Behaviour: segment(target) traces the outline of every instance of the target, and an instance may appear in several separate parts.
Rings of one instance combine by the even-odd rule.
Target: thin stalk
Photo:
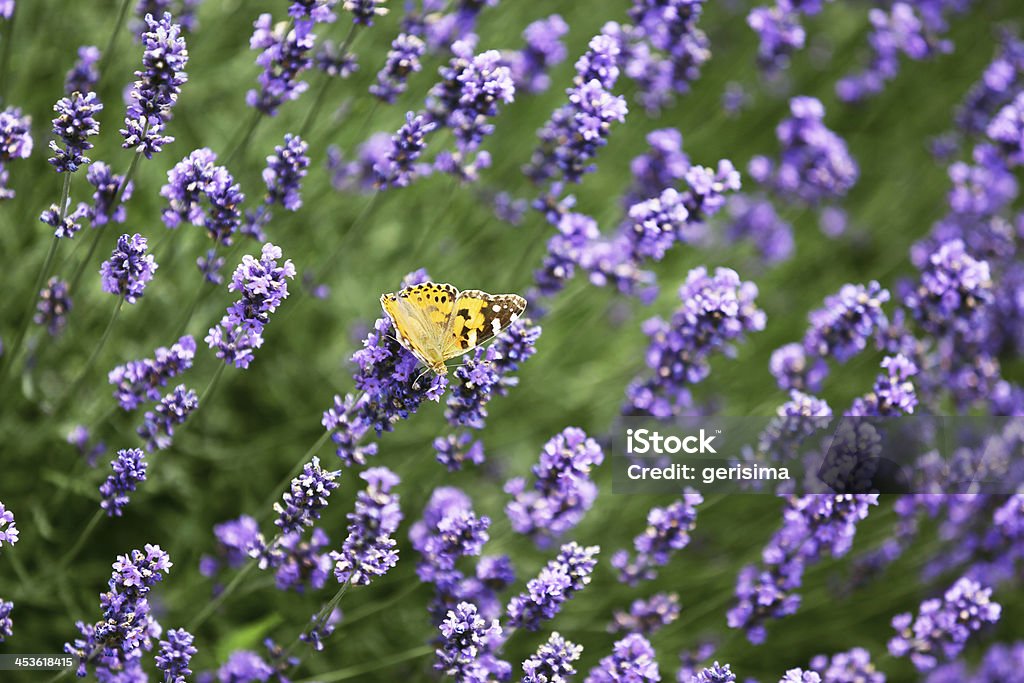
[[[302,631],[298,637],[291,643],[285,651],[284,659],[287,660],[302,640],[302,634],[308,632],[312,633],[318,631],[323,628],[333,611],[341,601],[351,584],[351,581],[346,581],[335,594],[328,603],[323,606],[320,611],[313,620],[313,625],[306,630]],[[302,658],[298,657],[291,669],[292,672],[301,665]]]
[[[207,602],[197,616],[189,623],[187,628],[189,632],[194,633],[213,613],[238,587],[249,573],[255,568],[257,564],[255,560],[250,560],[235,576],[229,584],[213,599]]]
[[[37,276],[35,284],[29,295],[29,307],[25,315],[20,329],[11,348],[7,351],[6,360],[0,373],[0,389],[2,389],[8,374],[13,365],[23,343],[32,318],[32,310],[35,306],[37,297],[47,273],[52,265],[60,239],[54,236],[47,254]],[[71,174],[65,172],[62,189],[60,207],[60,225],[66,217],[68,200],[70,194]]]
[[[232,147],[225,159],[224,164],[226,166],[232,162],[242,149],[246,147],[263,117],[262,112],[258,109],[254,109],[251,118],[240,139]]]
[[[321,87],[313,104],[303,122],[299,133],[300,137],[305,139],[312,124],[315,120],[321,108],[326,97],[327,92],[334,80],[332,76],[327,76]],[[360,25],[353,22],[342,44],[339,49],[339,60],[343,62],[354,40]]]
[[[80,534],[74,545],[65,554],[59,561],[54,573],[60,573],[76,556],[104,516],[104,510],[98,509]]]
[[[452,205],[459,185],[459,180],[453,176],[452,182],[441,208],[434,217],[423,226],[414,247],[409,251],[410,257],[417,260],[409,270],[419,267],[423,254],[423,250],[428,243],[430,237],[433,233],[433,229],[437,225],[444,219]]]
[[[117,38],[124,25],[130,3],[130,0],[122,0],[116,20],[115,24],[101,57],[98,69],[101,83],[106,73]]]
[[[61,414],[71,399],[75,397],[109,338],[111,332],[119,316],[125,302],[125,298],[122,294],[117,300],[113,312],[101,337],[90,355],[78,377],[71,387],[64,395],[59,403],[55,414]]]
[[[75,291],[98,246],[100,240],[99,235],[103,228],[94,228],[92,232],[92,242],[87,253],[79,264],[69,285],[69,297]],[[115,194],[111,204],[113,212],[117,208],[125,191],[137,168],[142,152],[137,150]],[[149,129],[147,122],[144,132]]]
[[[265,511],[270,510],[272,505],[277,499],[279,495],[277,492],[286,487],[291,480],[301,471],[304,465],[326,442],[330,436],[330,431],[325,431],[318,439],[301,457],[288,473],[272,490],[271,496],[263,505],[261,509]]]
[[[216,388],[227,366],[227,362],[221,362],[218,367],[213,376],[199,397],[199,406],[203,405],[209,400]],[[196,409],[198,411],[198,405]]]
[[[176,328],[172,339],[179,339],[185,332],[198,306],[207,293],[207,284],[204,278],[200,283],[198,291],[186,311],[186,314]]]
[[[378,197],[382,192],[378,188],[371,196],[361,211],[344,232],[338,245],[318,268],[313,269],[314,278],[321,273],[327,272],[344,250],[349,240],[355,233],[357,228],[361,222],[368,215],[375,204]]]

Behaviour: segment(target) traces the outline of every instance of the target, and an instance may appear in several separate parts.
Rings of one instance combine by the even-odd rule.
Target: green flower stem
[[[90,230],[91,236],[91,242],[85,257],[81,260],[69,285],[68,294],[72,296],[92,259],[98,246],[100,239],[99,235],[103,232],[102,228],[95,228]],[[128,185],[135,173],[142,154],[142,151],[136,151],[129,166],[117,190],[111,203],[112,211],[116,210]],[[149,124],[144,127],[143,136],[148,129]]]
[[[74,383],[61,399],[55,412],[60,415],[77,394],[109,338],[112,330],[119,317],[126,298],[122,295],[118,298],[111,316],[104,331]]]
[[[238,572],[224,590],[211,600],[206,603],[200,611],[187,626],[189,632],[194,633],[213,613],[241,584],[245,578],[257,565],[256,560],[249,560]],[[277,538],[271,543],[276,544]]]
[[[305,452],[288,473],[272,490],[271,496],[263,505],[258,519],[265,519],[265,515],[272,509],[271,507],[281,494],[278,492],[285,488],[289,483],[298,473],[302,471],[303,467],[316,452],[320,450],[330,437],[330,431],[325,431],[312,446]]]
[[[7,86],[9,67],[10,63],[12,38],[15,34],[15,22],[18,15],[18,6],[21,3],[16,3],[12,15],[5,23],[6,24],[3,37],[2,55],[0,55],[0,101],[7,103],[8,99]]]
[[[60,238],[53,236],[50,247],[37,276],[35,284],[28,297],[28,309],[25,314],[18,334],[11,348],[7,351],[5,361],[0,369],[0,391],[2,391],[7,377],[24,342],[26,334],[32,319],[32,311],[36,304],[36,299],[53,261],[59,244]],[[68,200],[70,195],[71,173],[64,173],[60,205],[60,224],[66,219]]]
[[[249,122],[240,138],[232,146],[224,161],[225,166],[229,165],[248,144],[263,118],[262,112],[258,109],[254,109]]]
[[[104,510],[98,509],[79,535],[74,545],[61,557],[56,566],[55,573],[60,574],[71,562],[76,557],[104,516]]]
[[[321,86],[313,105],[310,109],[301,126],[299,132],[299,136],[305,139],[313,123],[317,117],[326,97],[327,92],[334,80],[334,77],[327,76]],[[359,29],[360,25],[353,22],[342,44],[339,49],[340,60],[343,61],[352,45]]]

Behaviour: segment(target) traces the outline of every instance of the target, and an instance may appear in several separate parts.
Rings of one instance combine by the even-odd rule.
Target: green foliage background
[[[190,46],[189,76],[169,130],[177,141],[139,167],[126,229],[149,236],[161,268],[140,303],[126,308],[100,358],[66,411],[52,412],[101,336],[113,305],[90,265],[65,334],[55,342],[31,330],[28,368],[0,399],[0,499],[15,512],[23,540],[0,551],[0,597],[15,600],[15,635],[0,650],[7,653],[58,652],[75,633],[74,620],[96,620],[99,598],[116,554],[153,542],[169,551],[175,566],[153,597],[165,629],[184,625],[210,599],[212,584],[196,571],[200,555],[213,549],[212,525],[248,512],[269,524],[270,501],[293,466],[321,434],[320,416],[335,394],[352,390],[348,357],[366,325],[379,315],[377,299],[413,268],[426,267],[436,280],[493,291],[524,291],[552,230],[533,212],[520,228],[499,222],[473,189],[436,176],[380,197],[370,217],[354,225],[369,196],[332,191],[324,166],[326,146],[337,143],[348,155],[373,131],[394,131],[434,81],[439,60],[432,57],[395,107],[377,106],[366,92],[397,29],[401,3],[354,44],[362,68],[351,80],[331,83],[310,134],[312,166],[299,213],[276,212],[267,234],[301,270],[318,266],[351,227],[345,248],[324,278],[333,290],[326,302],[309,298],[296,283],[249,371],[227,370],[216,391],[168,450],[151,457],[150,475],[120,519],[103,519],[72,563],[58,563],[95,511],[105,466],[88,471],[63,439],[73,425],[107,416],[113,403],[104,375],[109,368],[174,342],[174,331],[200,286],[193,260],[208,248],[206,234],[190,225],[169,233],[159,220],[166,170],[196,147],[209,146],[223,156],[249,120],[243,97],[259,73],[247,44],[253,19],[264,10],[283,20],[287,2],[205,1]],[[704,249],[680,245],[657,269],[664,292],[650,308],[577,280],[554,302],[535,356],[522,369],[520,386],[493,404],[484,437],[489,460],[485,467],[448,475],[434,460],[430,440],[446,431],[442,406],[429,405],[381,439],[377,460],[402,476],[402,562],[387,577],[344,596],[345,620],[322,653],[306,656],[298,680],[425,680],[431,677],[429,587],[418,583],[406,531],[437,484],[459,485],[494,522],[486,553],[510,553],[520,574],[516,590],[552,556],[513,534],[503,514],[505,478],[527,474],[544,441],[569,424],[603,436],[611,426],[630,378],[643,369],[643,318],[672,313],[678,285],[691,267],[727,265],[758,283],[769,324],[730,359],[715,359],[712,375],[695,390],[729,414],[768,414],[785,399],[767,371],[771,350],[802,335],[808,312],[845,282],[878,279],[887,287],[909,272],[908,249],[942,213],[948,181],[926,150],[927,139],[951,128],[953,109],[993,55],[997,24],[1023,16],[1017,0],[990,0],[952,24],[955,53],[927,63],[909,63],[882,95],[859,107],[840,106],[832,93],[836,79],[866,60],[867,4],[837,1],[807,23],[810,41],[782,82],[765,84],[755,68],[756,39],[744,22],[748,2],[711,2],[702,21],[714,55],[691,93],[653,120],[636,106],[599,155],[599,170],[576,189],[580,207],[611,230],[622,213],[617,199],[628,182],[628,160],[645,149],[644,134],[657,127],[677,127],[695,164],[731,158],[741,170],[753,154],[778,152],[773,127],[787,112],[787,96],[808,93],[825,101],[828,125],[846,139],[862,173],[847,202],[852,228],[838,241],[823,237],[812,212],[786,211],[796,230],[796,257],[779,267],[766,268],[748,246]],[[666,681],[674,676],[678,652],[710,637],[721,641],[716,656],[743,676],[772,681],[817,653],[865,646],[895,681],[914,679],[907,663],[884,657],[890,619],[949,583],[922,584],[919,567],[939,546],[932,533],[880,578],[847,596],[847,560],[811,567],[799,614],[770,626],[768,644],[757,649],[724,626],[737,571],[753,560],[779,523],[780,500],[766,496],[715,497],[701,507],[694,539],[654,583],[632,589],[617,583],[606,559],[644,529],[646,510],[671,498],[611,495],[608,466],[595,472],[603,493],[572,538],[604,548],[595,579],[549,626],[585,647],[581,672],[608,653],[614,638],[604,630],[613,610],[661,589],[680,593],[682,619],[653,637]],[[36,153],[9,169],[17,198],[0,205],[0,336],[9,343],[23,314],[50,237],[35,217],[60,195],[60,179],[45,161],[51,111],[79,44],[106,45],[120,3],[20,0],[11,42],[6,101],[33,114]],[[556,68],[547,94],[524,97],[502,112],[488,147],[496,163],[482,175],[485,187],[531,197],[533,191],[518,170],[535,144],[535,131],[564,99],[574,60],[606,20],[626,21],[627,2],[506,2],[480,15],[480,48],[519,48],[526,23],[557,11],[570,23],[569,60]],[[217,666],[235,648],[260,649],[264,636],[288,645],[335,588],[304,595],[275,591],[271,575],[253,576],[197,633],[196,671]],[[326,78],[314,72],[308,93],[266,121],[230,167],[254,206],[261,196],[263,159],[286,133],[299,130]],[[93,155],[123,172],[130,160],[117,135],[124,109],[121,93],[139,62],[141,49],[124,30],[102,82],[102,132]],[[222,287],[204,297],[188,327],[201,341],[196,364],[183,380],[201,391],[219,364],[200,339],[233,297]],[[839,409],[870,388],[880,357],[870,352],[835,370],[823,395]],[[345,517],[362,480],[348,470],[321,524],[336,546],[344,539]],[[894,514],[886,500],[859,530],[851,558],[867,551],[890,534]],[[1018,584],[996,591],[1005,613],[995,638],[1021,636],[1024,608]],[[118,414],[102,426],[102,438],[114,449],[136,445],[133,419]],[[737,117],[724,116],[719,99],[730,80],[743,84],[754,101]],[[87,232],[61,246],[54,272],[69,275],[85,252]],[[517,665],[548,635],[517,633],[504,652]],[[84,170],[73,180],[72,200],[86,200]],[[108,254],[117,233],[106,227],[97,255]],[[340,42],[348,25],[344,21],[320,32]],[[248,241],[229,258],[228,269],[257,246]],[[319,451],[326,464],[336,462],[327,446]]]

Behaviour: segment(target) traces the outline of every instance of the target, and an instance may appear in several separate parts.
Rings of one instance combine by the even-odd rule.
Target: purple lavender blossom
[[[387,15],[388,8],[381,6],[385,0],[344,0],[342,8],[349,12],[353,15],[353,23],[366,26],[372,26],[375,17]]]
[[[454,567],[459,557],[478,555],[489,538],[490,517],[478,516],[473,512],[471,500],[461,490],[450,487],[442,487],[434,490],[424,512],[423,518],[410,528],[410,538],[413,548],[422,555],[416,569],[420,579],[425,582],[444,583],[459,576]]]
[[[454,677],[458,681],[474,682],[490,680],[489,666],[481,656],[486,653],[493,647],[493,643],[500,640],[502,631],[496,618],[489,623],[479,615],[477,607],[469,602],[461,602],[454,609],[448,611],[447,616],[440,626],[442,640],[435,652],[437,658],[434,668]]]
[[[399,95],[405,92],[409,75],[418,72],[423,68],[420,61],[427,47],[419,37],[402,33],[395,38],[387,54],[385,64],[377,75],[377,82],[369,87],[369,92],[382,101],[388,104],[393,104]]]
[[[268,191],[267,204],[279,204],[289,211],[296,211],[302,204],[300,193],[302,179],[306,176],[310,161],[307,155],[308,144],[298,136],[286,134],[283,145],[275,146],[274,154],[267,157],[267,165],[262,175]]]
[[[733,683],[737,680],[735,674],[732,672],[729,664],[721,665],[716,661],[711,667],[707,667],[697,672],[691,677],[684,680],[682,669],[677,680],[681,683]]]
[[[336,453],[345,466],[365,465],[367,457],[377,454],[377,443],[360,444],[361,440],[370,430],[371,425],[364,415],[370,400],[364,393],[358,399],[348,394],[344,399],[335,394],[333,406],[323,413],[322,424],[331,434],[332,441],[336,444]]]
[[[0,200],[9,199],[15,197],[15,192],[6,186],[9,178],[9,171],[7,166],[12,160],[25,158],[29,157],[33,149],[33,140],[31,134],[31,117],[27,115],[23,116],[20,109],[15,107],[6,107],[0,114]]]
[[[212,577],[217,573],[222,563],[231,568],[238,568],[247,562],[250,558],[250,551],[259,547],[260,535],[259,524],[255,519],[247,515],[243,515],[236,519],[214,525],[213,529],[214,535],[217,541],[216,556],[204,555],[200,558],[200,572],[203,576]]]
[[[13,621],[11,615],[14,606],[13,602],[0,599],[0,643],[13,636]]]
[[[952,336],[971,341],[978,341],[986,332],[984,321],[985,308],[992,300],[992,284],[989,265],[986,261],[977,260],[967,253],[963,241],[957,239],[942,244],[929,258],[922,271],[920,281],[916,288],[906,296],[904,303],[924,330],[937,337]]]
[[[282,535],[299,534],[305,527],[312,526],[320,517],[321,511],[327,506],[330,493],[340,485],[335,481],[340,475],[340,471],[326,471],[321,468],[319,458],[315,456],[304,467],[303,472],[292,480],[289,491],[283,494],[283,502],[276,502],[273,508],[278,516],[274,523],[279,528]]]
[[[845,652],[841,652],[829,657],[825,655],[818,655],[811,660],[809,667],[820,674],[824,683],[886,683],[886,676],[877,670],[871,659],[870,653],[866,650],[858,647]]]
[[[870,394],[856,399],[847,414],[851,416],[894,416],[912,414],[918,401],[914,385],[911,379],[918,374],[918,367],[909,359],[901,354],[894,356],[886,356],[880,365],[886,374],[879,375]]]
[[[266,559],[275,569],[275,585],[280,591],[291,590],[301,594],[309,590],[319,590],[324,586],[330,576],[333,563],[327,549],[331,540],[320,527],[314,527],[307,541],[298,533],[284,534],[274,547],[262,555],[259,536],[249,544],[248,550],[260,560]]]
[[[348,515],[349,522],[348,535],[340,552],[331,552],[331,558],[335,563],[334,573],[339,583],[352,583],[356,585],[368,585],[374,577],[381,577],[397,564],[398,558],[397,542],[393,536],[403,516],[400,509],[398,496],[390,491],[401,480],[385,467],[374,467],[362,472],[359,476],[367,482],[367,488],[358,494],[354,511]]]
[[[171,14],[166,12],[159,20],[148,14],[144,18],[148,29],[142,35],[143,48],[142,69],[135,72],[136,79],[129,94],[129,101],[125,116],[125,128],[120,131],[124,141],[122,147],[126,149],[134,149],[149,158],[162,150],[163,146],[172,142],[174,138],[164,134],[183,85],[188,79],[185,69],[189,56],[185,41],[181,34],[181,25],[173,23]]]
[[[196,654],[197,650],[193,645],[194,638],[191,633],[183,629],[172,629],[167,632],[167,639],[159,641],[159,650],[156,656],[156,668],[164,673],[165,683],[186,683],[186,678],[192,674],[189,664],[192,657]]]
[[[867,286],[847,284],[842,287],[837,294],[826,297],[822,308],[809,313],[810,327],[805,336],[803,344],[808,354],[822,358],[834,357],[839,363],[844,363],[865,349],[869,340],[885,331],[889,322],[881,306],[890,299],[890,293],[875,281],[870,281]]]
[[[810,494],[803,496],[789,496],[783,515],[784,523],[761,553],[765,568],[749,565],[738,574],[736,590],[737,604],[727,612],[727,621],[730,628],[744,628],[749,641],[754,644],[763,643],[766,636],[765,621],[770,618],[777,619],[795,613],[802,598],[796,591],[802,584],[803,573],[807,565],[818,561],[826,551],[837,558],[846,554],[852,546],[858,523],[866,517],[871,506],[877,505],[878,494]]]
[[[521,50],[507,53],[502,57],[509,67],[516,90],[534,94],[546,91],[550,85],[549,70],[566,59],[567,51],[562,41],[569,29],[568,24],[557,13],[546,18],[537,20],[528,25],[522,34],[526,44]]]
[[[88,429],[83,425],[76,425],[68,434],[66,438],[67,442],[75,447],[79,454],[86,462],[89,467],[95,467],[98,457],[106,451],[106,444],[101,441],[90,444],[90,434]]]
[[[330,39],[322,41],[313,58],[314,65],[320,71],[332,78],[346,79],[359,70],[358,58],[350,51],[341,52],[341,46]]]
[[[72,239],[81,228],[81,220],[89,214],[89,207],[83,203],[79,203],[75,210],[64,216],[62,221],[60,208],[55,204],[51,204],[49,208],[43,211],[40,216],[40,221],[54,228],[54,237]]]
[[[274,25],[272,16],[264,12],[254,23],[255,30],[250,40],[251,49],[262,50],[255,62],[264,69],[258,78],[259,88],[249,90],[246,97],[247,105],[268,116],[275,116],[283,103],[297,99],[308,87],[308,83],[300,79],[303,73],[312,66],[313,61],[309,54],[315,43],[315,36],[312,32],[314,21],[304,19]]]
[[[67,315],[72,307],[72,303],[67,282],[55,277],[51,277],[40,291],[35,313],[32,321],[40,325],[45,325],[49,334],[55,337],[61,333],[67,323]]]
[[[759,44],[757,57],[759,66],[771,73],[788,67],[790,55],[804,47],[806,39],[806,32],[800,21],[800,14],[788,0],[783,0],[774,5],[754,7],[747,16],[746,20],[749,27],[758,34]]]
[[[597,487],[590,479],[590,470],[603,462],[604,456],[600,446],[579,428],[568,427],[548,441],[543,448],[539,462],[531,468],[535,481],[528,491],[525,478],[519,477],[509,480],[504,487],[505,492],[514,497],[506,506],[506,513],[514,530],[519,533],[531,536],[538,545],[544,547],[576,526],[596,499]]]
[[[131,361],[116,367],[108,374],[108,382],[115,387],[114,396],[125,411],[132,411],[144,402],[161,400],[161,387],[166,386],[170,379],[191,368],[196,350],[195,342],[191,334],[182,337],[169,348],[159,347],[154,353],[154,357]]]
[[[633,601],[628,612],[619,610],[615,611],[612,622],[607,626],[610,632],[624,632],[637,633],[647,636],[674,622],[679,616],[681,609],[677,593],[657,593],[646,599],[637,599]]]
[[[841,101],[858,102],[882,92],[885,83],[895,77],[899,70],[899,57],[901,53],[916,61],[929,59],[937,55],[952,52],[953,46],[949,40],[938,38],[939,32],[949,30],[941,16],[947,8],[964,9],[968,3],[920,3],[894,2],[888,12],[882,8],[872,8],[867,15],[872,28],[869,38],[872,56],[868,66],[863,71],[840,79],[836,86],[836,92]]]
[[[663,190],[674,186],[684,178],[691,165],[689,158],[682,149],[682,136],[679,131],[673,128],[655,130],[647,134],[646,140],[650,150],[633,158],[630,163],[632,181],[629,191],[624,195],[623,204],[628,207],[661,194]]]
[[[197,267],[202,274],[205,281],[214,285],[220,285],[223,281],[223,275],[221,271],[226,261],[225,257],[219,256],[216,249],[210,249],[203,255],[197,257],[196,262]]]
[[[16,5],[16,0],[2,0],[0,3],[0,17],[7,20],[11,19],[14,13]]]
[[[780,679],[779,683],[821,683],[821,678],[816,672],[810,671],[804,671],[798,667],[787,671],[785,675]]]
[[[505,191],[501,191],[494,194],[491,200],[493,206],[494,214],[498,219],[506,222],[516,227],[521,224],[529,207],[528,201],[524,199],[517,199],[511,194]]]
[[[857,164],[849,154],[846,143],[823,123],[825,112],[822,102],[812,97],[795,97],[790,100],[791,117],[783,120],[776,128],[776,135],[783,148],[780,158],[777,162],[760,155],[751,159],[748,171],[754,179],[785,198],[808,204],[815,204],[845,196],[855,183],[859,173]]]
[[[333,11],[334,6],[337,4],[338,0],[293,0],[288,10],[288,14],[295,19],[308,19],[318,23],[333,23],[337,18]]]
[[[978,82],[973,85],[956,113],[956,126],[967,135],[977,134],[985,131],[994,115],[1013,98],[1019,89],[1020,78],[1024,71],[1024,43],[1011,31],[1003,31],[1000,38],[997,54],[986,68]]]
[[[375,167],[379,164],[385,164],[392,147],[391,136],[383,131],[371,135],[359,146],[355,160],[348,161],[339,147],[335,145],[328,145],[326,167],[331,176],[332,187],[339,191],[356,190],[366,192],[374,189],[376,181]]]
[[[198,408],[199,402],[195,391],[189,389],[183,384],[177,386],[172,392],[163,397],[153,411],[146,411],[144,418],[144,423],[137,430],[138,435],[146,441],[146,449],[150,452],[167,448],[171,445],[175,426],[182,425],[191,412]]]
[[[135,6],[134,14],[138,19],[132,19],[129,24],[131,30],[143,40],[147,27],[144,18],[148,13],[158,17],[169,11],[178,21],[183,29],[190,32],[195,31],[198,26],[196,13],[203,0],[138,0]]]
[[[16,526],[13,512],[7,509],[0,500],[0,548],[5,543],[12,546],[18,541],[19,531]]]
[[[226,167],[216,165],[217,155],[208,148],[196,149],[167,172],[168,181],[161,189],[160,194],[168,200],[168,206],[162,213],[162,220],[168,228],[177,228],[183,221],[206,229],[209,235],[218,243],[224,246],[231,246],[233,234],[239,229],[242,217],[240,206],[246,198]]]
[[[535,631],[539,629],[542,622],[552,618],[561,611],[563,604],[590,583],[593,570],[597,563],[598,546],[583,547],[574,541],[562,546],[556,558],[548,563],[535,578],[527,582],[527,591],[511,598],[507,608],[508,623],[514,627]]]
[[[52,121],[52,132],[63,144],[62,148],[56,140],[49,142],[49,148],[55,155],[48,160],[58,173],[74,173],[82,164],[88,164],[91,160],[84,154],[94,146],[89,138],[99,133],[99,123],[93,116],[104,108],[95,92],[83,93],[76,91],[69,96],[59,99],[53,108],[58,115]]]
[[[246,681],[253,682],[259,681],[264,682],[269,681],[274,674],[274,669],[255,652],[247,650],[238,650],[231,653],[223,665],[218,669],[217,680],[223,683],[230,683]]]
[[[658,682],[661,678],[655,652],[647,639],[641,634],[631,633],[615,643],[612,654],[601,659],[598,665],[590,671],[584,683],[618,683],[626,681],[633,683]]]
[[[765,325],[765,314],[756,307],[757,286],[751,282],[743,282],[734,270],[719,268],[710,276],[705,267],[692,269],[678,292],[683,306],[676,311],[669,322],[655,317],[644,322],[643,329],[651,341],[646,360],[653,373],[651,378],[634,380],[627,389],[625,412],[665,418],[678,413],[690,403],[689,386],[704,379],[711,372],[707,360],[716,350],[732,356],[732,343],[742,340],[747,332],[762,330]]]
[[[78,47],[78,58],[65,78],[65,95],[71,95],[75,92],[88,93],[94,91],[99,80],[100,76],[97,66],[101,56],[99,48],[90,45]]]
[[[315,614],[311,616],[312,627],[300,634],[300,640],[310,643],[314,650],[319,652],[324,649],[323,641],[327,639],[334,631],[337,624],[341,622],[343,615],[340,609],[334,608],[321,625],[318,620],[319,614]]]
[[[460,470],[466,462],[476,465],[482,464],[485,459],[482,441],[473,439],[470,433],[464,432],[460,434],[434,438],[433,444],[437,461],[446,467],[450,472]]]
[[[572,663],[579,659],[582,653],[583,647],[565,639],[557,632],[553,632],[545,643],[541,644],[535,654],[530,656],[523,664],[523,676],[520,683],[558,683],[567,681],[577,673]]]
[[[894,616],[892,623],[898,635],[889,641],[888,649],[893,656],[900,657],[909,656],[918,671],[926,672],[936,667],[940,659],[952,660],[958,656],[972,633],[978,631],[987,623],[997,623],[1001,613],[1001,605],[990,600],[991,590],[965,577],[958,579],[941,597],[924,601],[916,618],[910,612]]]
[[[424,115],[407,112],[406,123],[402,125],[393,137],[386,157],[378,160],[373,167],[376,186],[383,189],[391,187],[405,187],[418,175],[422,175],[425,171],[416,163],[426,146],[425,136],[437,127],[436,123],[427,119]]]
[[[742,240],[750,240],[766,263],[773,264],[781,262],[790,258],[795,248],[792,225],[778,215],[772,203],[767,198],[742,195],[733,195],[727,205],[730,220],[727,233],[728,239],[735,241]]]
[[[158,267],[152,254],[147,254],[147,239],[137,233],[133,235],[124,234],[120,236],[110,258],[101,265],[102,287],[103,291],[123,297],[127,303],[133,304],[142,296],[147,285],[152,279]]]
[[[669,248],[673,245],[684,229],[689,213],[679,192],[672,188],[667,188],[658,196],[640,202],[630,207],[628,213],[628,225],[625,231],[631,251],[639,258],[649,258],[657,261],[662,259]]]
[[[108,585],[108,591],[100,595],[101,619],[93,624],[76,621],[81,637],[64,645],[65,652],[78,658],[77,676],[86,677],[89,666],[93,665],[97,680],[114,680],[118,675],[134,681],[146,677],[140,664],[143,653],[152,649],[152,639],[160,634],[161,628],[151,613],[147,596],[155,584],[161,581],[172,565],[169,556],[159,546],[147,544],[144,551],[134,549],[127,555],[118,555]]]
[[[690,533],[696,526],[697,508],[703,501],[703,497],[697,492],[686,492],[679,499],[666,507],[652,507],[647,516],[647,528],[634,538],[635,558],[631,559],[627,550],[619,550],[611,557],[611,563],[619,572],[619,581],[635,586],[639,581],[654,579],[657,575],[657,567],[665,566],[670,560],[672,554],[686,547],[690,541]]]
[[[126,216],[126,210],[124,204],[131,198],[134,188],[134,183],[129,181],[125,184],[120,197],[116,195],[124,180],[124,175],[115,174],[109,165],[99,160],[91,164],[87,170],[86,176],[87,180],[95,189],[92,198],[92,206],[88,208],[88,216],[94,228],[103,226],[111,222],[118,223],[124,223]]]
[[[1024,163],[1024,93],[1020,93],[1010,104],[1003,107],[991,121],[986,132],[989,137],[999,145],[1011,166],[1018,166]]]
[[[108,517],[122,516],[122,510],[129,502],[129,494],[135,491],[138,483],[145,481],[147,465],[143,451],[136,448],[118,450],[116,459],[111,462],[113,472],[99,488],[102,499],[100,506],[106,512]]]
[[[290,259],[279,265],[278,260],[282,258],[281,249],[270,243],[263,245],[259,260],[247,254],[236,268],[228,289],[241,294],[241,298],[229,307],[219,323],[210,330],[205,340],[211,348],[216,350],[217,357],[238,368],[245,369],[252,362],[255,350],[264,344],[262,334],[270,316],[288,296],[287,280],[295,277],[295,269]]]

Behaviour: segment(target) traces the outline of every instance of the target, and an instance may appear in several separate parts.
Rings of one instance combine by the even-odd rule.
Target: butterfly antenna
[[[430,372],[430,368],[425,368],[416,378],[413,383],[413,388],[418,389],[419,387],[419,382],[424,376],[426,373]]]

